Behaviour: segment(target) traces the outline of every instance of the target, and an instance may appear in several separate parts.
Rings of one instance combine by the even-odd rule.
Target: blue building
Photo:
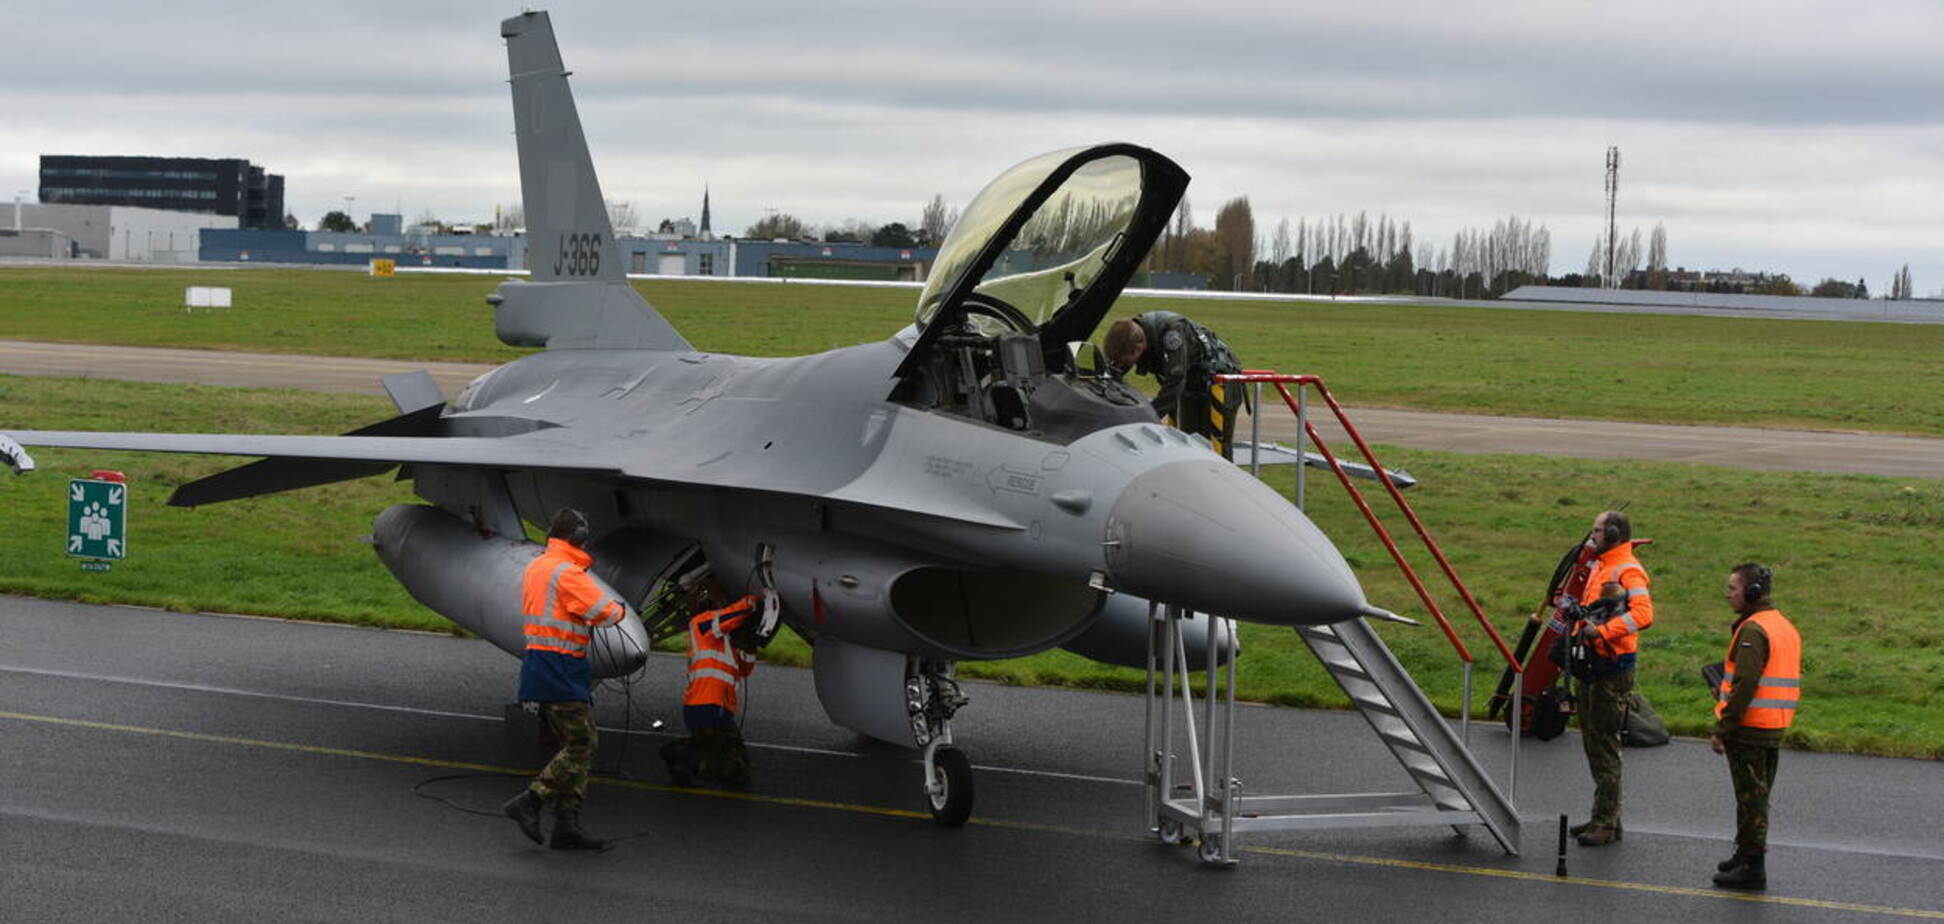
[[[866,244],[622,237],[618,241],[625,272],[635,275],[834,279],[925,282],[936,255],[936,247],[879,247]],[[200,257],[203,261],[359,265],[374,259],[392,259],[401,267],[449,267],[517,270],[526,268],[526,238],[516,235],[434,234],[402,229],[397,215],[373,214],[370,233],[272,230],[214,230],[202,232]]]
[[[373,227],[393,232],[380,233],[237,229],[203,231],[200,242],[201,261],[364,265],[373,259],[392,259],[401,267],[426,266],[497,269],[524,266],[526,249],[523,237],[462,234],[399,233],[396,222],[383,222],[374,214]]]

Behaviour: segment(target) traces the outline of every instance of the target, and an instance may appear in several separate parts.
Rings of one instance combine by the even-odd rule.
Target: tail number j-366
[[[601,235],[597,233],[562,233],[553,268],[555,275],[580,276],[591,276],[597,274],[600,266]]]

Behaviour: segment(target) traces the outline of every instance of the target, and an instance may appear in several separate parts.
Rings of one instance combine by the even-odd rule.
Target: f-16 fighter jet
[[[490,294],[499,338],[537,351],[479,377],[448,403],[423,373],[386,381],[400,415],[343,436],[11,432],[20,445],[263,456],[263,460],[182,486],[170,503],[191,506],[381,474],[398,467],[423,502],[380,512],[372,533],[378,556],[419,601],[518,657],[524,648],[518,578],[539,550],[523,530],[570,506],[586,513],[599,578],[638,609],[678,575],[704,566],[733,592],[772,593],[781,622],[813,644],[816,689],[829,718],[850,730],[924,751],[924,792],[939,821],[961,823],[971,809],[971,763],[952,743],[951,718],[967,700],[953,678],[957,661],[1014,658],[1060,645],[1107,662],[1144,666],[1152,600],[1235,619],[1285,626],[1332,623],[1375,612],[1339,551],[1296,507],[1194,438],[1160,423],[1145,398],[1077,355],[1161,233],[1189,179],[1178,165],[1146,147],[1111,143],[1038,155],[1000,174],[967,207],[939,253],[910,325],[880,341],[794,358],[751,358],[698,351],[627,283],[548,15],[532,11],[504,21],[532,273]],[[595,636],[594,676],[625,675],[644,664],[650,626],[633,617]],[[1221,620],[1213,656],[1234,657],[1233,624]]]

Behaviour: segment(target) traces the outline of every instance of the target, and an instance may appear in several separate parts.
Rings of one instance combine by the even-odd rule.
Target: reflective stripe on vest
[[[575,595],[562,589],[577,580],[591,583],[577,559],[562,551],[572,547],[550,543],[549,547],[529,565],[522,579],[522,603],[525,619],[523,630],[527,649],[553,652],[585,659],[594,628],[617,623],[626,616],[627,607],[604,592],[584,613],[570,612]],[[546,575],[543,590],[540,581],[542,572]]]
[[[1748,728],[1785,729],[1792,723],[1800,698],[1800,668],[1801,646],[1799,632],[1778,610],[1766,610],[1749,616],[1743,623],[1754,622],[1769,640],[1769,656],[1753,698],[1741,717],[1740,725]],[[1724,661],[1724,675],[1718,693],[1715,715],[1720,718],[1731,692],[1735,677],[1733,660],[1741,629],[1739,625],[1731,639]]]
[[[590,637],[586,624],[559,617],[559,586],[564,575],[574,564],[564,560],[551,569],[548,577],[541,612],[527,612],[524,630],[528,648],[543,650],[584,658]]]
[[[738,709],[737,685],[746,673],[750,662],[731,650],[725,637],[724,623],[741,617],[753,607],[746,597],[729,606],[697,615],[689,623],[689,657],[684,705],[715,705],[733,713]]]
[[[1638,652],[1638,635],[1652,624],[1652,598],[1646,586],[1626,588],[1626,609],[1604,625],[1615,628],[1624,627],[1626,632],[1610,636],[1605,627],[1592,646],[1600,657],[1614,658]],[[1652,581],[1644,567],[1631,558],[1632,544],[1612,548],[1597,559],[1581,596],[1580,604],[1590,606],[1599,599],[1605,584],[1619,583],[1629,571],[1637,572],[1643,584]],[[1635,606],[1645,607],[1640,614],[1634,612]],[[1626,552],[1615,555],[1623,547]],[[1623,560],[1613,561],[1608,556]]]

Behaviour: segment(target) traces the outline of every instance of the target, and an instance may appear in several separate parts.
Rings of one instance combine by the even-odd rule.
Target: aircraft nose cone
[[[1208,458],[1171,462],[1136,477],[1118,497],[1106,525],[1108,570],[1117,588],[1147,598],[1233,618],[1282,625],[1328,624],[1357,616],[1368,606],[1362,588],[1337,549],[1302,512],[1267,486],[1228,463]]]

